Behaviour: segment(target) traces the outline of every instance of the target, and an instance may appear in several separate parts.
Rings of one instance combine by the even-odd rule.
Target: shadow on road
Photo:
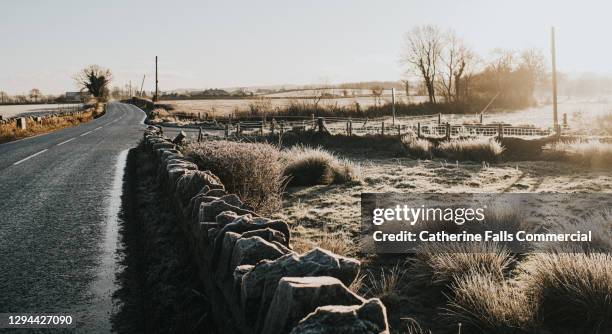
[[[120,227],[121,252],[123,271],[116,274],[119,287],[113,297],[117,305],[117,311],[112,317],[113,331],[121,333],[156,333],[161,332],[184,333],[207,333],[212,332],[207,326],[208,305],[197,272],[197,268],[191,260],[188,247],[178,226],[177,219],[169,205],[169,201],[160,190],[155,175],[155,167],[150,156],[141,149],[131,149],[128,154],[122,199],[123,223]]]

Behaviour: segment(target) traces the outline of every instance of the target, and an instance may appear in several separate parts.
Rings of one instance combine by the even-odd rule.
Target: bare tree
[[[109,91],[108,87],[112,79],[112,74],[110,70],[96,65],[90,65],[82,70],[73,77],[75,81],[82,91],[86,91],[96,98],[102,100],[108,99]]]
[[[35,104],[37,102],[41,95],[41,91],[39,89],[35,88],[29,92],[29,95],[30,99],[34,100]]]
[[[428,26],[420,26],[413,28],[410,32],[405,35],[405,49],[401,57],[401,62],[409,66],[409,71],[421,76],[426,87],[430,103],[436,103],[436,96],[435,85],[438,66],[440,61],[440,57],[443,47],[443,40],[442,35],[437,27],[426,25]]]
[[[374,98],[375,106],[378,106],[380,103],[381,98],[384,91],[384,89],[382,86],[376,85],[371,88],[372,97],[373,96]]]
[[[5,104],[3,103],[7,103],[9,102],[8,99],[8,94],[3,91],[0,91],[0,103]]]
[[[532,85],[534,85],[543,80],[545,80],[546,75],[545,71],[546,71],[545,59],[541,51],[537,49],[532,48],[524,50],[520,55],[521,62],[519,68],[526,71]]]

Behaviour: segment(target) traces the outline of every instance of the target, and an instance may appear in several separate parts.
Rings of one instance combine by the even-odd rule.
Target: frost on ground
[[[430,161],[418,161],[406,158],[388,159],[350,157],[352,161],[360,166],[362,182],[347,184],[288,188],[283,205],[283,212],[277,215],[291,223],[296,237],[316,240],[322,239],[330,234],[343,234],[352,238],[359,234],[360,214],[360,193],[406,192],[419,193],[427,192],[444,193],[489,193],[512,192],[612,192],[612,174],[605,170],[586,170],[581,167],[561,162],[533,161],[495,164],[453,163],[438,160]]]
[[[612,192],[612,175],[607,169],[588,169],[575,164],[552,161],[528,161],[485,164],[431,160],[422,161],[406,158],[389,158],[355,153],[348,156],[338,155],[354,162],[360,171],[360,181],[351,183],[287,188],[283,201],[283,211],[276,215],[291,224],[294,250],[301,251],[316,245],[344,255],[357,256],[362,262],[362,275],[351,289],[369,297],[380,297],[386,305],[392,332],[404,332],[412,322],[436,333],[456,333],[455,320],[442,321],[440,315],[447,302],[442,293],[428,285],[420,286],[413,282],[416,268],[407,255],[395,255],[381,256],[359,253],[359,244],[361,215],[360,200],[361,193],[369,192],[436,193],[499,193],[510,192],[607,193]]]

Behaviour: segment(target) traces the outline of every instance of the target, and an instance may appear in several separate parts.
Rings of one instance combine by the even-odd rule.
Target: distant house
[[[90,94],[82,92],[66,92],[65,95],[65,102],[83,103],[84,102],[89,98]]]

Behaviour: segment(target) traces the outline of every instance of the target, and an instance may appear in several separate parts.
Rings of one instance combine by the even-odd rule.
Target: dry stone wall
[[[144,134],[144,148],[150,152],[157,165],[158,180],[172,200],[177,212],[182,219],[179,223],[189,243],[214,314],[215,327],[224,333],[256,334],[307,333],[389,333],[385,307],[379,299],[364,299],[347,288],[359,274],[360,264],[358,260],[337,255],[323,249],[317,248],[299,255],[290,248],[290,231],[286,222],[262,217],[242,202],[238,196],[226,192],[221,181],[212,172],[200,170],[195,163],[183,155],[171,141],[163,136],[159,128],[149,127]]]

